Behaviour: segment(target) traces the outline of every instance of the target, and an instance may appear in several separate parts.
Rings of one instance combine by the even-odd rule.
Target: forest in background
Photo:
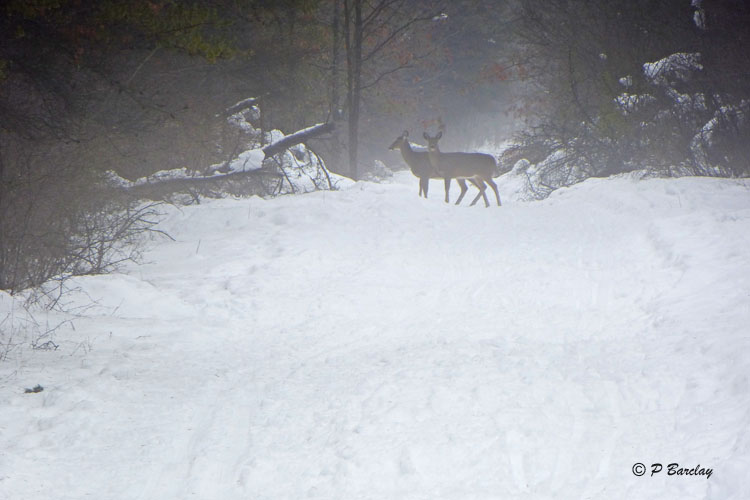
[[[111,185],[107,171],[132,180],[163,170],[182,168],[199,174],[210,166],[230,161],[244,150],[266,144],[275,128],[288,134],[317,123],[334,123],[334,131],[307,143],[334,173],[363,179],[379,160],[394,158],[386,146],[406,128],[417,138],[423,130],[445,130],[445,149],[465,150],[485,145],[505,149],[500,168],[507,170],[523,160],[541,195],[586,178],[646,168],[658,175],[747,176],[749,165],[750,57],[750,5],[741,0],[618,0],[607,2],[580,0],[463,0],[439,2],[416,0],[201,0],[187,1],[149,0],[82,2],[78,0],[9,0],[0,12],[0,289],[16,292],[58,276],[108,271],[122,261],[137,258],[139,237],[152,228],[158,208],[142,202],[142,195]],[[227,123],[226,110],[249,97],[256,98],[258,135],[249,137]],[[233,193],[257,194],[257,179],[250,174]],[[226,188],[201,188],[190,199]]]

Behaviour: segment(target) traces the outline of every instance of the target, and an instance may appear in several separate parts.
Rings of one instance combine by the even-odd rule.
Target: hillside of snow
[[[441,184],[433,180],[428,200],[417,197],[417,180],[403,171],[387,184],[360,182],[336,191],[270,199],[216,200],[181,208],[166,206],[160,228],[175,240],[155,235],[143,262],[118,274],[71,279],[56,312],[24,311],[18,299],[0,293],[0,327],[17,334],[0,365],[0,499],[222,499],[612,499],[747,500],[750,494],[750,183],[734,180],[698,178],[635,180],[629,177],[589,180],[537,202],[519,201],[517,178],[499,178],[503,207],[444,205]],[[36,321],[38,333],[57,326],[51,335],[38,339],[18,326]],[[46,339],[56,342],[57,350],[32,349]],[[637,462],[647,467],[642,478],[632,473]],[[684,474],[667,475],[672,463]],[[44,391],[24,393],[38,384]]]

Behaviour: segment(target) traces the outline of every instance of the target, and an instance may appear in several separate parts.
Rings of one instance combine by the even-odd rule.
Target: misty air
[[[479,499],[748,500],[750,492],[750,3],[742,0],[278,0],[5,0],[0,18],[0,500]]]

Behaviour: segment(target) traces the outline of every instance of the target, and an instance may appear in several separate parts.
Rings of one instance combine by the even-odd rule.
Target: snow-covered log
[[[111,171],[107,173],[110,182],[120,187],[127,189],[150,185],[179,182],[196,182],[212,180],[237,174],[257,172],[262,169],[262,150],[251,150],[244,152],[230,162],[209,167],[206,173],[200,174],[192,172],[185,168],[158,171],[151,175],[131,181],[123,178]]]
[[[241,113],[245,111],[250,110],[257,107],[258,102],[258,98],[250,97],[252,98],[247,98],[240,101],[225,110],[224,113],[225,116],[230,116],[237,113]]]
[[[269,145],[263,148],[265,158],[271,157],[305,141],[330,132],[334,129],[334,122],[318,123],[313,126],[306,128],[286,136],[280,140]]]

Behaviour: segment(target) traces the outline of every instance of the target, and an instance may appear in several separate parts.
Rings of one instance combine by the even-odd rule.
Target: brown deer
[[[427,197],[429,185],[429,179],[433,178],[438,179],[443,178],[436,171],[430,162],[427,151],[414,151],[411,146],[408,140],[408,131],[404,131],[402,135],[396,138],[389,148],[391,150],[399,149],[404,160],[410,168],[413,175],[419,178],[419,196]],[[450,179],[446,178],[445,182],[446,202],[448,202],[448,196],[450,185]],[[462,178],[457,180],[463,192],[467,189],[465,181]]]
[[[434,137],[429,136],[425,131],[424,137],[428,142],[428,159],[438,175],[446,179],[446,187],[449,186],[449,179],[468,179],[479,188],[480,192],[471,203],[473,207],[481,196],[488,208],[489,204],[486,194],[486,184],[490,185],[496,196],[498,206],[502,206],[497,186],[493,179],[497,166],[494,157],[481,153],[454,152],[444,153],[439,150],[438,143],[442,136],[442,130]],[[460,204],[466,192],[466,184],[459,183],[462,189],[456,204]],[[446,201],[448,201],[447,192],[446,188]]]

